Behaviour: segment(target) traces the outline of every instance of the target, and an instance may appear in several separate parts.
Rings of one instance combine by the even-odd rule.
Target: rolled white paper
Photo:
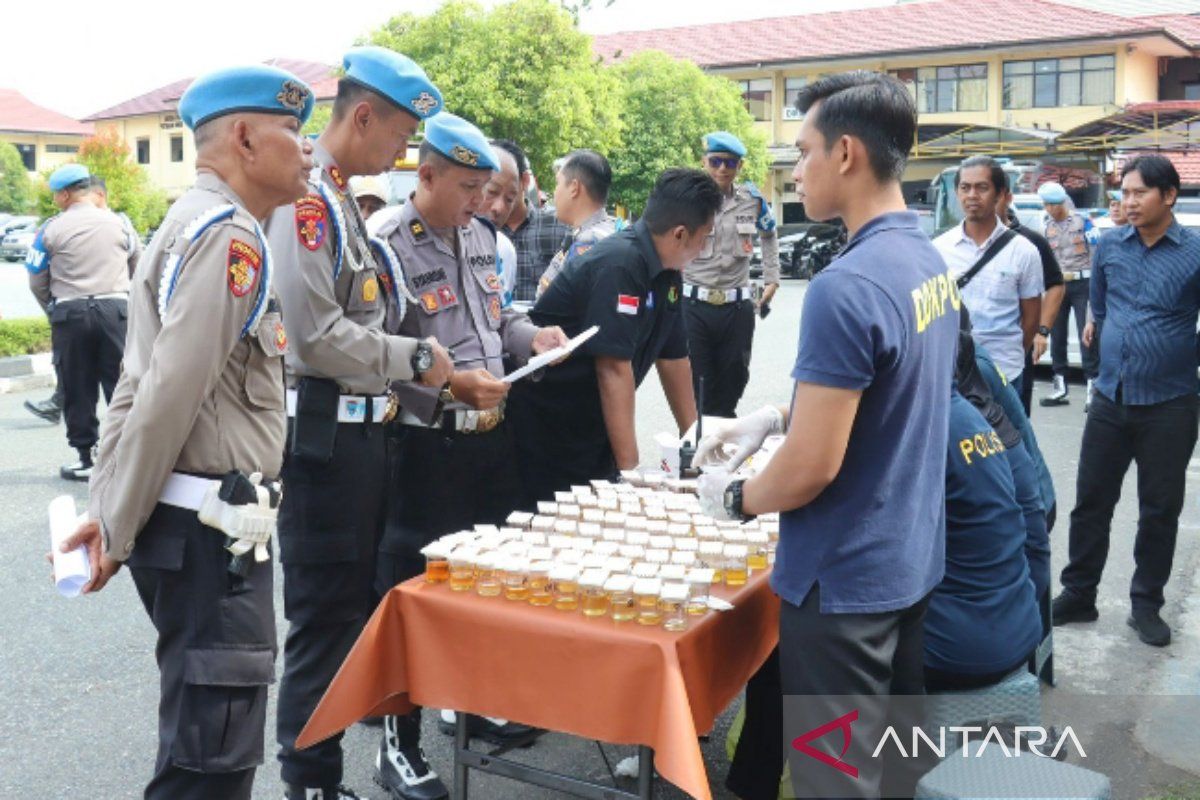
[[[82,589],[91,579],[91,569],[86,547],[82,545],[69,552],[60,552],[60,544],[77,529],[79,522],[76,511],[74,498],[68,495],[62,495],[51,501],[48,508],[54,579],[58,592],[65,597],[74,597],[79,595]]]

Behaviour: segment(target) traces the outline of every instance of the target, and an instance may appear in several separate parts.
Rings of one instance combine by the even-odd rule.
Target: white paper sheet
[[[566,344],[531,358],[525,366],[514,371],[503,378],[505,382],[512,383],[532,373],[565,357],[570,354],[599,331],[599,326],[593,326],[571,340]]]
[[[86,549],[83,545],[66,553],[60,551],[60,544],[77,529],[79,523],[74,498],[68,495],[61,495],[50,502],[48,509],[54,580],[58,592],[65,597],[74,597],[79,595],[82,589],[91,579],[90,563]]]

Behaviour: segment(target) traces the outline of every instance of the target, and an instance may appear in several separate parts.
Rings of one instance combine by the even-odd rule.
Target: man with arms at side
[[[1113,513],[1131,461],[1137,464],[1139,518],[1134,547],[1135,568],[1130,588],[1131,612],[1128,621],[1144,644],[1166,646],[1172,633],[1160,614],[1174,556],[1179,514],[1184,502],[1187,471],[1197,437],[1197,319],[1200,314],[1200,233],[1180,226],[1172,210],[1180,188],[1179,172],[1162,156],[1140,156],[1127,162],[1122,172],[1123,205],[1129,224],[1107,231],[1098,242],[1091,281],[1090,305],[1094,319],[1083,329],[1084,344],[1094,344],[1099,330],[1100,362],[1095,395],[1084,428],[1077,473],[1076,503],[1070,517],[1069,562],[1061,574],[1062,591],[1053,602],[1054,625],[1097,620],[1096,594],[1108,553]]]
[[[813,727],[847,713],[835,696],[852,695],[887,705],[886,696],[922,693],[922,626],[928,595],[943,577],[945,460],[959,303],[951,275],[906,207],[899,180],[916,135],[917,111],[908,89],[890,76],[860,71],[824,77],[801,90],[796,107],[805,115],[797,141],[800,157],[793,174],[809,215],[816,219],[843,218],[852,237],[841,255],[811,282],[804,303],[791,409],[767,407],[724,426],[699,444],[695,461],[707,470],[700,478],[701,505],[713,515],[740,520],[771,511],[784,511],[772,585],[783,601],[780,622],[780,669],[784,695],[810,695],[803,721]],[[912,792],[916,779],[912,764],[879,766],[866,745],[884,730],[882,716],[869,715],[859,722],[848,752],[841,755],[839,737],[827,736],[809,743],[860,767],[859,781],[810,758],[792,759],[790,773],[797,793],[807,797],[878,797],[882,789]],[[787,428],[787,437],[763,471],[748,480],[731,479],[721,464],[733,470],[769,436]],[[737,451],[727,463],[722,454]]]
[[[123,370],[106,417],[98,461],[90,484],[89,521],[62,546],[65,551],[85,541],[93,558],[93,581],[84,591],[98,591],[125,562],[157,634],[156,657],[160,673],[157,764],[143,795],[151,800],[250,799],[256,766],[262,762],[265,717],[276,649],[273,574],[268,545],[285,432],[282,360],[287,344],[272,283],[276,268],[260,224],[275,208],[304,195],[312,146],[299,132],[314,105],[311,90],[282,69],[262,65],[221,71],[196,79],[179,100],[179,116],[196,136],[197,181],[171,208],[139,264],[132,287],[128,339]],[[249,494],[225,504],[216,493],[224,481]],[[246,518],[259,522],[256,541],[238,535]],[[220,510],[221,530],[198,512]]]
[[[1065,307],[1056,310],[1050,338],[1054,386],[1052,393],[1039,401],[1042,406],[1066,405],[1069,401],[1067,348],[1069,317],[1074,313],[1077,333],[1081,336],[1088,317],[1088,304],[1091,269],[1096,233],[1091,221],[1076,210],[1062,185],[1056,182],[1048,182],[1037,188],[1044,205],[1043,227],[1063,272],[1065,283]],[[1090,407],[1097,368],[1097,357],[1092,348],[1080,342],[1083,371],[1087,382],[1084,411]],[[1049,316],[1043,308],[1043,321]]]
[[[635,390],[654,365],[680,432],[686,431],[697,419],[682,314],[680,270],[699,253],[720,203],[720,191],[710,177],[697,170],[669,169],[659,176],[640,221],[600,242],[570,262],[537,303],[530,316],[537,325],[560,325],[569,336],[576,336],[596,324],[601,330],[562,365],[549,367],[541,381],[520,381],[509,395],[509,416],[513,419],[527,506],[573,484],[614,476],[619,469],[635,468],[639,463],[635,421]]]
[[[962,223],[939,236],[934,243],[957,280],[963,301],[970,313],[976,343],[986,348],[1020,394],[1025,366],[1025,354],[1033,344],[1039,326],[1043,285],[1041,260],[1034,245],[1002,224],[997,214],[999,197],[1008,187],[1008,179],[999,163],[987,156],[976,156],[963,161],[955,177],[956,192],[965,215]]]
[[[1030,379],[1021,382],[1019,396],[1026,418],[1030,415],[1032,401],[1033,373],[1029,371],[1044,355],[1049,345],[1049,336],[1065,293],[1063,273],[1050,244],[1042,234],[1022,224],[1011,206],[1013,198],[1010,186],[1001,193],[997,207],[997,215],[1013,230],[1031,242],[1037,250],[1042,263],[1043,287],[1039,324],[1031,348],[1026,351],[1024,374],[1030,375]]]
[[[762,193],[749,181],[738,182],[747,148],[736,136],[723,130],[705,135],[703,167],[723,191],[724,201],[714,221],[714,228],[701,253],[684,271],[684,290],[689,352],[698,402],[703,402],[702,414],[733,418],[747,383],[757,312],[769,306],[780,283],[780,270],[775,220]],[[760,301],[752,297],[749,273],[756,235],[762,247],[764,292]]]

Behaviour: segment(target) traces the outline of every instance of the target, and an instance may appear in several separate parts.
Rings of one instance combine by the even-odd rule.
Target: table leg
[[[469,748],[468,725],[467,719],[468,715],[462,712],[456,712],[455,746],[454,759],[454,784],[452,792],[452,800],[467,800],[468,794],[468,786],[469,768],[466,762],[462,757],[462,752]]]
[[[654,752],[652,748],[642,745],[639,749],[638,795],[641,800],[652,800],[654,768]]]

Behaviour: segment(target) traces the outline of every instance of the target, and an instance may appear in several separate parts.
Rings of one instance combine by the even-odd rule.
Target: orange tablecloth
[[[691,628],[680,633],[572,613],[468,593],[452,593],[446,584],[431,585],[418,578],[395,587],[382,601],[298,739],[299,748],[314,744],[371,715],[407,712],[411,703],[511,719],[530,725],[608,742],[652,747],[660,775],[698,799],[712,798],[696,735],[710,730],[718,714],[731,702],[777,643],[779,603],[761,572],[737,592],[723,587],[714,592],[734,603],[734,610],[692,618]]]

